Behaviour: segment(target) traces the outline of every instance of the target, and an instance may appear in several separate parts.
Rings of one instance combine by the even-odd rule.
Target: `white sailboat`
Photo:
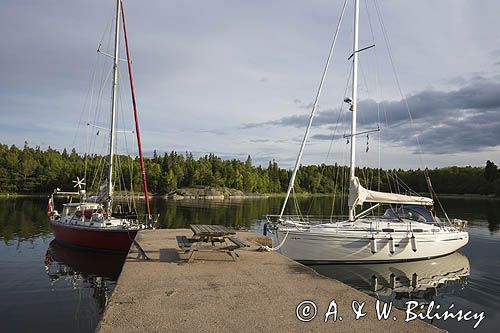
[[[283,254],[295,260],[306,263],[321,263],[340,262],[349,263],[405,261],[418,260],[437,257],[452,253],[467,244],[469,239],[465,221],[448,219],[441,221],[433,211],[434,199],[425,197],[374,191],[364,188],[355,174],[356,150],[356,137],[367,132],[356,132],[358,53],[363,50],[358,47],[359,0],[354,1],[354,34],[352,59],[353,63],[352,86],[352,98],[346,98],[344,102],[349,103],[352,117],[350,138],[349,215],[349,219],[336,222],[329,220],[312,219],[283,215],[294,184],[296,175],[299,168],[304,148],[307,140],[338,34],[340,25],[346,9],[347,0],[343,6],[340,18],[309,120],[308,124],[290,181],[285,200],[279,215],[267,215],[271,230],[275,231],[279,244],[274,249],[280,249]],[[390,205],[382,216],[372,216],[375,209],[383,205]],[[369,208],[357,214],[357,208],[365,203],[373,203]]]

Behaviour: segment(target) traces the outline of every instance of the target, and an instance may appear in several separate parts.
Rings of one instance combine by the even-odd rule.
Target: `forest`
[[[286,192],[291,173],[289,169],[280,168],[275,161],[270,161],[265,167],[253,165],[250,155],[244,162],[237,159],[225,160],[210,153],[195,159],[191,153],[170,152],[160,156],[155,152],[152,158],[145,158],[149,192],[160,195],[167,194],[179,188],[195,187],[214,188],[228,187],[246,192],[263,193],[279,193]],[[61,152],[51,148],[43,150],[39,147],[30,147],[26,142],[23,148],[0,144],[0,193],[25,194],[50,193],[56,188],[72,191],[73,185],[72,181],[78,177],[86,177],[88,191],[96,190],[106,177],[107,158],[97,155],[80,155],[74,148],[70,153],[65,149]],[[484,167],[449,167],[424,170],[385,170],[374,168],[356,168],[356,173],[364,185],[375,190],[398,192],[405,192],[406,186],[419,193],[429,193],[428,184],[425,175],[428,175],[436,192],[442,194],[475,194],[500,196],[500,171],[493,162],[487,161]],[[296,192],[318,193],[325,194],[336,192],[346,192],[349,170],[347,166],[322,164],[301,166],[298,172],[295,187]],[[129,190],[131,186],[137,191],[142,189],[139,157],[117,156],[116,164],[118,182],[115,187]]]

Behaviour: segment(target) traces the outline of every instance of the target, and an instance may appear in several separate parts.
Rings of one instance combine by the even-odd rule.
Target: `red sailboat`
[[[75,247],[101,251],[128,251],[138,231],[142,228],[147,227],[151,218],[146,179],[140,135],[128,43],[122,1],[116,0],[114,51],[113,83],[112,96],[111,119],[109,131],[109,145],[106,184],[101,187],[97,195],[87,197],[85,189],[86,183],[78,178],[74,183],[79,192],[62,192],[57,188],[49,198],[48,209],[48,215],[51,222],[56,241],[65,245]],[[135,122],[135,131],[137,139],[147,211],[147,221],[141,223],[135,210],[122,212],[120,207],[113,209],[113,202],[115,142],[116,131],[115,127],[117,106],[118,78],[120,13],[122,22],[127,56],[128,68]],[[54,210],[54,195],[79,196],[78,202],[71,201],[63,205],[62,213]]]

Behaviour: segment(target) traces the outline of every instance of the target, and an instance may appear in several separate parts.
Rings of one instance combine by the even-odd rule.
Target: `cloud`
[[[418,152],[418,140],[424,151],[435,154],[444,153],[454,153],[487,149],[500,145],[500,81],[498,77],[488,78],[478,76],[469,80],[455,80],[455,82],[468,82],[463,87],[450,91],[424,90],[409,96],[404,100],[376,102],[370,99],[358,102],[358,121],[359,129],[368,129],[375,128],[381,122],[383,140],[392,143],[404,144],[414,152]],[[260,126],[278,126],[304,128],[307,123],[308,115],[302,114],[289,116],[276,120],[261,123],[245,124],[243,128],[248,128]],[[339,110],[331,110],[319,111],[313,123],[316,128],[325,128],[336,124],[339,119]],[[316,134],[311,137],[317,140],[332,140],[332,134]],[[409,115],[406,103],[411,111],[411,122]],[[335,135],[335,139],[341,138],[341,135]]]
[[[241,153],[274,158],[285,166],[290,156],[291,166],[299,148],[340,9],[340,3],[329,1],[247,1],[241,0],[200,2],[151,0],[146,7],[140,1],[125,1],[125,7],[144,150]],[[495,144],[495,113],[488,115],[486,106],[475,104],[490,103],[495,111],[495,94],[488,91],[498,89],[492,77],[499,74],[500,50],[494,32],[498,23],[495,15],[484,15],[484,11],[499,12],[500,3],[464,2],[459,9],[452,0],[444,0],[433,4],[433,10],[425,3],[415,3],[410,12],[404,2],[393,1],[390,5],[381,6],[402,88],[414,94],[408,98],[414,117],[415,132],[409,128],[405,108],[388,82],[393,82],[379,27],[373,26],[380,68],[378,79],[385,101],[380,101],[372,87],[374,59],[367,53],[360,58],[360,92],[365,104],[359,115],[360,128],[372,129],[376,123],[378,108],[385,123],[385,113],[389,127],[384,134],[384,140],[406,146],[404,160],[415,146],[405,142],[419,132],[426,151],[438,151],[461,143],[470,149],[485,149]],[[81,2],[2,0],[0,4],[0,31],[7,31],[0,46],[0,116],[0,143],[23,145],[25,140],[34,145],[50,146],[60,149],[74,145],[80,151],[85,151],[85,141],[84,124],[96,114],[100,123],[109,122],[110,92],[109,80],[102,80],[111,70],[111,59],[95,52],[102,38],[102,49],[109,53],[113,44],[111,35],[115,2],[96,0]],[[347,78],[341,74],[350,72],[351,64],[346,60],[352,49],[350,20],[346,20],[339,38],[312,135],[314,139],[306,151],[305,164],[323,160],[324,148],[330,136],[330,127],[338,121],[340,111],[332,108],[341,103]],[[453,159],[433,155],[431,163],[481,165],[494,154],[486,152],[456,154]],[[120,114],[132,118],[125,63],[121,61],[120,90]],[[360,45],[369,45],[372,35],[368,23],[360,26]],[[384,158],[383,163],[400,165],[402,154],[391,151],[395,159]],[[482,124],[483,128],[469,128],[466,119]],[[119,128],[126,128],[134,123],[123,118]],[[348,133],[349,125],[342,119],[344,126],[336,134]],[[425,18],[426,25],[406,24]],[[450,50],[460,50],[460,56],[450,57]],[[344,108],[341,116],[349,119],[350,113]],[[460,136],[461,130],[467,131],[469,139]],[[367,3],[367,11],[372,12],[374,6]],[[405,13],[405,22],[401,21],[401,13]],[[463,97],[473,105],[467,106]]]
[[[222,135],[226,135],[228,134],[227,130],[223,129],[211,129],[207,130],[203,130],[199,132],[208,133],[221,136]]]
[[[334,140],[342,138],[344,138],[343,135],[335,134],[316,134],[311,136],[311,139],[318,140],[325,140],[327,141]]]

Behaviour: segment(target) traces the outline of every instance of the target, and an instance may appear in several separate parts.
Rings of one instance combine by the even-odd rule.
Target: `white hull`
[[[277,230],[277,238],[280,243],[288,232],[287,238],[280,249],[281,253],[294,260],[305,263],[333,263],[337,262],[350,263],[367,263],[420,260],[447,255],[454,252],[468,243],[468,233],[464,231],[436,229],[433,231],[415,232],[414,236],[416,241],[415,252],[411,243],[411,233],[404,231],[371,233],[364,230],[339,230],[331,226],[330,228],[317,228],[303,229],[281,228]],[[376,244],[376,252],[372,253],[372,235]],[[393,241],[393,253],[391,253],[390,237]]]

